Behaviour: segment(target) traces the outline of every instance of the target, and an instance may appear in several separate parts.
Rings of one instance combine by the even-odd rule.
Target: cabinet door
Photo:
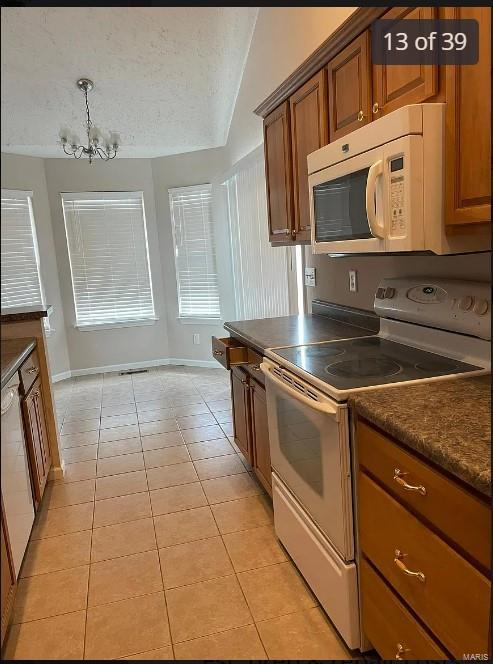
[[[51,459],[50,459],[42,401],[40,380],[38,378],[23,401],[23,410],[24,424],[27,436],[27,444],[30,462],[33,486],[34,498],[37,507],[41,501],[46,483],[48,475]]]
[[[312,78],[295,93],[290,97],[290,120],[293,168],[294,226],[292,233],[293,239],[299,242],[310,242],[310,214],[308,180],[307,155],[328,143],[328,125],[326,95],[326,71],[322,70]]]
[[[290,129],[289,102],[287,101],[264,119],[264,141],[265,167],[270,241],[287,243],[291,238],[291,233],[294,228],[293,211],[293,194],[292,163]]]
[[[249,463],[252,464],[251,440],[250,435],[250,415],[249,378],[247,373],[242,369],[234,367],[231,371],[231,388],[233,412],[234,436],[235,442],[238,447]]]
[[[253,456],[253,467],[256,475],[261,483],[269,494],[272,495],[271,461],[270,455],[266,394],[265,388],[252,379],[250,387],[251,405],[252,440]]]
[[[428,101],[438,93],[438,65],[390,65],[374,64],[372,68],[373,76],[373,119],[377,119],[403,106]],[[436,7],[394,7],[385,14],[381,19],[411,19],[418,20],[438,18],[438,11]]]
[[[3,643],[4,637],[8,626],[15,593],[16,577],[11,553],[7,527],[4,513],[3,498],[1,504],[1,642]]]
[[[491,221],[491,23],[491,10],[487,7],[455,7],[447,9],[446,17],[453,19],[476,19],[479,23],[479,60],[476,65],[446,66],[446,118],[445,203],[445,219],[447,225],[474,224]]]
[[[329,130],[331,142],[340,138],[371,121],[371,67],[369,30],[361,35],[329,62],[327,66],[328,82]]]

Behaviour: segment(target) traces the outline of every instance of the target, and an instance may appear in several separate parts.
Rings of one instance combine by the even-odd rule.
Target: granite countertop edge
[[[388,388],[349,397],[349,405],[361,416],[385,432],[392,436],[406,447],[417,452],[440,468],[488,498],[491,496],[491,434],[488,429],[492,408],[477,409],[477,430],[471,430],[466,439],[462,438],[463,431],[457,431],[456,419],[445,415],[432,426],[425,426],[426,418],[416,415],[415,425],[408,416],[403,415],[403,409],[409,412],[414,407],[410,398],[413,385],[401,388]],[[473,378],[464,378],[452,381],[441,381],[429,384],[428,406],[431,407],[434,399],[439,403],[443,398],[443,389],[455,391],[458,402],[466,408],[471,390],[478,388],[489,390],[490,375]],[[398,398],[392,400],[392,405],[383,405],[384,392],[391,396],[391,390],[400,391],[406,390],[405,398],[393,392]],[[375,398],[376,391],[381,393],[381,399]],[[438,427],[441,434],[434,435]],[[416,405],[415,413],[421,409]]]
[[[47,306],[31,309],[27,308],[24,310],[21,308],[15,308],[11,310],[5,309],[0,312],[0,322],[4,324],[9,323],[33,320],[37,320],[41,318],[49,316],[53,310],[53,305],[45,305]]]
[[[14,340],[2,340],[1,371],[1,390],[5,387],[16,372],[36,347],[36,339],[16,339]],[[21,345],[19,349],[12,352],[4,352],[4,348],[9,346],[9,341],[15,341],[17,345]]]

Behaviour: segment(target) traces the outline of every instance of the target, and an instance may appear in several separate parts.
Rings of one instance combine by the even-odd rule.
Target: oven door
[[[266,377],[269,435],[272,468],[285,484],[344,560],[350,560],[354,557],[348,418],[347,406],[338,404],[285,370],[264,359],[261,368]]]

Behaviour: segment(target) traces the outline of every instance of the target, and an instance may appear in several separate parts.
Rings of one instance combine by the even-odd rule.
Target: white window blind
[[[1,303],[2,309],[16,307],[43,305],[44,301],[39,269],[39,259],[34,218],[32,208],[32,192],[6,190],[2,189],[1,204]]]
[[[180,318],[207,318],[216,319],[220,317],[220,299],[219,295],[215,240],[212,210],[212,186],[208,184],[169,189],[169,195],[175,253],[179,314]]]
[[[288,291],[288,264],[290,248],[271,247],[268,236],[267,205],[265,186],[265,175],[263,159],[259,157],[245,165],[224,183],[227,189],[227,200],[231,242],[234,288],[237,319],[244,320],[290,315],[290,303]]]
[[[151,320],[155,318],[148,250],[144,205],[142,192],[90,192],[86,193],[62,193],[62,200],[71,271],[77,325],[81,327],[106,324],[117,324]]]

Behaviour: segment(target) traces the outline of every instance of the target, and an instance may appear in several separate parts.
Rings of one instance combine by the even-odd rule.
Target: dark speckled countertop
[[[53,309],[52,305],[41,306],[37,305],[36,306],[26,307],[12,307],[1,311],[0,316],[0,323],[9,323],[36,320],[50,315]]]
[[[1,388],[3,388],[27,358],[36,346],[36,339],[28,338],[19,338],[17,339],[3,339],[1,343]]]
[[[487,496],[491,496],[491,375],[431,382],[419,385],[385,388],[366,392],[350,397],[349,403],[362,416],[409,447],[415,450],[470,486]]]
[[[226,322],[224,326],[230,333],[261,353],[267,348],[314,343],[344,338],[350,338],[374,334],[377,330],[365,329],[364,325],[359,326],[323,315],[304,315],[302,316],[291,316],[245,321]]]

